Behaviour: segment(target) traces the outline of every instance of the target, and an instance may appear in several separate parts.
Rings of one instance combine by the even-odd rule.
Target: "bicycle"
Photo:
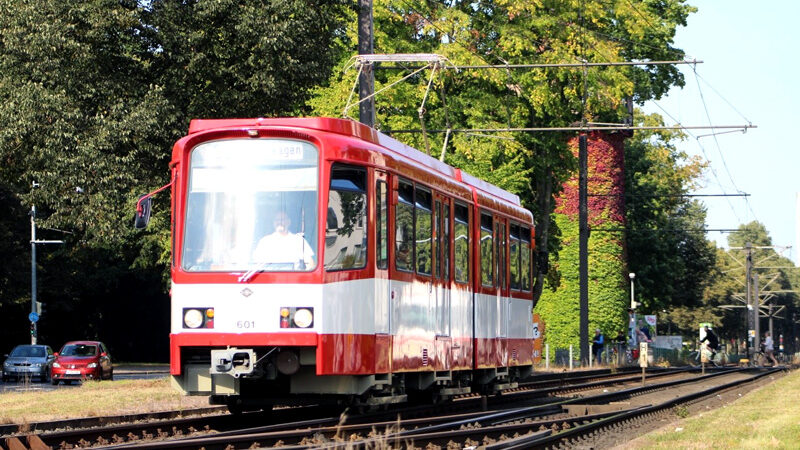
[[[619,344],[615,344],[610,346],[610,350],[608,352],[609,361],[616,364],[621,365],[631,365],[634,361],[632,356],[631,349],[626,347],[624,354],[619,354]]]
[[[721,361],[723,357],[721,352],[717,352],[709,348],[707,344],[703,343],[700,348],[689,353],[689,362],[694,361],[697,365],[701,364],[702,360],[702,355],[705,353],[707,356],[707,361],[712,364],[716,367],[720,367],[721,363],[725,363]]]

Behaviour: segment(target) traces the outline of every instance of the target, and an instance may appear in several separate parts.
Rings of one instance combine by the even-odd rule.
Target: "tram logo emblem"
[[[253,294],[253,291],[248,288],[246,288],[241,291],[240,290],[241,295],[247,298]]]

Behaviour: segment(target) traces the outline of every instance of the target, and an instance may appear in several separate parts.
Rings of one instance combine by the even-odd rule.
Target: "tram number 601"
[[[241,320],[236,322],[237,328],[242,328],[246,329],[255,328],[255,322],[253,321],[241,321]]]

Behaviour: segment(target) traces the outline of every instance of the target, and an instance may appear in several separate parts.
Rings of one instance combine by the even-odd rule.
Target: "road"
[[[114,366],[114,381],[125,380],[133,380],[150,379],[166,377],[169,372],[168,365],[132,365],[122,364]],[[74,382],[71,384],[60,384],[55,386],[48,382],[41,382],[36,378],[32,380],[25,380],[0,382],[0,393],[24,391],[49,391],[57,389],[71,389],[80,386],[80,382]]]

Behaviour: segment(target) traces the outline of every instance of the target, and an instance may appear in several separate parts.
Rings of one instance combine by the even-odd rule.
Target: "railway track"
[[[45,445],[59,448],[82,447],[93,445],[122,444],[128,442],[176,437],[212,430],[226,430],[266,424],[271,425],[308,419],[318,419],[308,424],[316,426],[334,425],[338,423],[340,408],[311,407],[279,409],[267,414],[248,414],[235,418],[223,412],[226,408],[214,407],[191,410],[74,419],[16,425],[0,425],[0,437],[14,439],[15,435],[21,443],[44,438]],[[481,410],[493,405],[523,400],[527,398],[574,392],[617,382],[624,382],[637,368],[619,370],[601,369],[577,372],[536,375],[536,381],[525,382],[515,389],[504,392],[505,397],[482,398],[478,395],[466,395],[460,398],[456,407],[463,410]],[[406,418],[427,417],[434,413],[445,413],[454,406],[446,402],[435,411],[428,405],[392,409],[381,414],[351,415],[349,421],[370,421],[392,420],[399,415]],[[651,377],[662,376],[675,371],[653,368]]]
[[[246,448],[255,445],[264,447],[279,445],[289,448],[327,447],[332,448],[378,448],[384,444],[405,446],[412,441],[417,448],[432,445],[440,447],[482,445],[518,445],[526,449],[540,440],[545,448],[582,438],[584,429],[590,435],[600,428],[613,429],[617,422],[635,420],[640,416],[670,408],[661,404],[627,405],[613,402],[692,383],[702,382],[743,372],[732,369],[687,378],[687,371],[662,371],[648,375],[651,384],[586,396],[557,399],[547,396],[641,381],[641,377],[628,374],[606,374],[605,385],[598,374],[574,376],[572,380],[558,381],[562,386],[551,386],[508,392],[486,398],[465,398],[434,407],[426,406],[411,407],[370,414],[347,416],[330,415],[330,410],[310,407],[279,410],[270,415],[246,414],[238,417],[225,414],[206,418],[185,418],[41,433],[34,437],[20,436],[16,438],[23,448],[67,448],[92,446],[102,448]],[[738,383],[757,379],[745,376],[722,384],[726,390]],[[698,388],[693,398],[706,396],[715,391]],[[655,383],[651,380],[680,375],[684,378]],[[673,404],[692,399],[687,395],[686,400],[670,399]],[[773,372],[762,372],[755,376],[763,376]]]

